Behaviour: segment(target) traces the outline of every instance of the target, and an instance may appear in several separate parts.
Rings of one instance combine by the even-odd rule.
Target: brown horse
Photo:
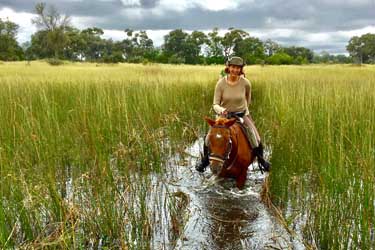
[[[210,166],[212,173],[221,177],[228,178],[235,178],[237,187],[242,190],[246,180],[248,167],[253,162],[255,158],[245,133],[238,123],[236,123],[236,118],[229,119],[223,118],[219,118],[215,121],[206,117],[205,119],[211,127],[206,138],[206,145],[208,145]]]

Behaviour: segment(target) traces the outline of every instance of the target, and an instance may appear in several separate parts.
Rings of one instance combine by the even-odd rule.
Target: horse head
[[[210,167],[213,174],[218,175],[220,174],[227,160],[229,160],[230,154],[232,149],[233,143],[231,136],[231,131],[230,127],[236,122],[236,118],[229,119],[223,118],[219,118],[215,121],[210,119],[206,117],[205,119],[210,126],[210,129],[205,142],[209,149],[209,155]]]

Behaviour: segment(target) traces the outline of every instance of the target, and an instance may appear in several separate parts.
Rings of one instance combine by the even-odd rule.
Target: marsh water
[[[256,163],[252,164],[249,168],[246,184],[244,190],[239,190],[235,185],[235,181],[230,179],[223,180],[213,176],[209,168],[203,173],[198,173],[194,167],[199,157],[203,142],[202,138],[191,145],[186,147],[185,151],[175,154],[170,151],[170,156],[166,164],[166,171],[161,174],[152,175],[149,187],[145,187],[146,192],[147,211],[149,211],[151,236],[149,236],[151,249],[184,249],[188,250],[201,249],[217,250],[282,249],[305,249],[300,232],[292,235],[287,231],[261,200],[261,192],[268,173],[261,173]],[[122,201],[116,206],[125,207],[127,203],[138,203],[124,187],[119,187],[122,192]],[[65,199],[72,201],[75,188],[69,176],[65,183]],[[103,239],[91,238],[88,245],[88,249],[105,249],[106,244]],[[133,225],[126,225],[129,233],[127,241],[132,242],[135,249],[150,248],[140,244],[131,233]],[[112,172],[120,178],[121,174],[116,172],[114,163]],[[266,157],[270,157],[271,152],[266,150]],[[137,176],[133,177],[132,183],[137,181]],[[72,175],[67,170],[67,176]],[[122,180],[118,185],[124,185]]]
[[[304,249],[304,245],[302,244],[298,235],[291,236],[283,227],[261,201],[261,190],[268,173],[261,173],[256,164],[251,165],[249,169],[245,188],[241,190],[236,189],[234,180],[221,180],[213,176],[208,168],[205,173],[198,173],[194,168],[202,147],[203,140],[198,140],[186,149],[182,154],[172,156],[167,164],[167,172],[162,181],[165,185],[162,191],[158,193],[162,195],[166,192],[175,196],[180,205],[179,215],[182,219],[178,238],[173,243],[165,229],[154,235],[153,249],[222,249]],[[167,221],[167,212],[162,216]]]

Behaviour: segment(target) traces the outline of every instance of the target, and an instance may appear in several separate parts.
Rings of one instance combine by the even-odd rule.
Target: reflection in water
[[[243,198],[233,197],[223,197],[221,194],[210,193],[205,197],[203,196],[202,204],[204,205],[205,209],[206,219],[209,220],[207,235],[210,235],[210,244],[211,249],[242,249],[243,245],[249,245],[247,241],[253,235],[253,231],[247,226],[255,220],[258,215],[258,213],[251,203],[255,201],[250,197]]]

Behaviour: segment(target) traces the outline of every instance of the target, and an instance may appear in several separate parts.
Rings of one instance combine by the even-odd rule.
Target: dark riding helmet
[[[231,65],[235,65],[240,66],[242,67],[246,65],[244,61],[241,57],[236,56],[232,56],[234,57],[229,58],[226,63],[227,66]]]

